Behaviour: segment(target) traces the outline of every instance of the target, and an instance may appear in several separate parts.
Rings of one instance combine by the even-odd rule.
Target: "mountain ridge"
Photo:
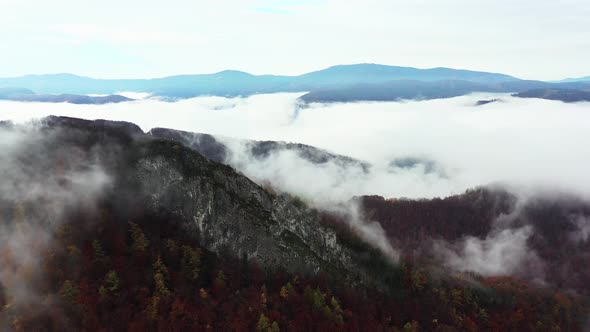
[[[512,95],[521,98],[538,98],[550,100],[557,100],[567,102],[590,102],[590,90],[577,90],[573,89],[553,88],[544,88],[539,89],[532,89]]]
[[[389,81],[399,79],[422,79],[428,81],[446,79],[470,79],[476,81],[488,81],[495,82],[519,80],[509,75],[459,69],[442,68],[420,69],[412,67],[404,67],[373,64],[351,64],[334,66],[321,70],[294,76],[266,75],[253,75],[242,71],[228,70],[210,74],[178,75],[147,79],[98,79],[70,74],[31,75],[8,78],[0,78],[0,87],[15,87],[26,88],[41,93],[102,94],[112,94],[123,91],[147,92],[162,96],[184,98],[207,94],[225,96],[249,95],[259,93],[286,92],[302,92],[329,87],[345,86],[354,83],[371,83]]]
[[[413,246],[427,249],[434,239],[463,239],[466,235],[489,236],[496,216],[513,216],[514,196],[495,189],[480,189],[443,199],[421,200],[388,200],[375,196],[356,198],[370,218],[381,224],[391,240],[409,250],[399,261],[385,256],[372,241],[364,240],[342,214],[319,211],[287,193],[277,193],[259,185],[231,167],[209,159],[177,141],[151,136],[133,123],[49,116],[25,126],[0,123],[0,138],[20,136],[11,149],[0,150],[1,171],[15,183],[0,192],[0,204],[7,241],[0,241],[0,258],[13,278],[3,278],[0,284],[0,326],[4,330],[42,330],[48,326],[64,331],[117,329],[124,330],[258,330],[269,331],[286,330],[456,330],[529,331],[561,326],[580,331],[587,321],[587,297],[506,275],[485,276],[438,267]],[[530,239],[535,248],[545,248],[544,257],[561,259],[563,252],[575,253],[574,259],[563,264],[578,271],[573,278],[563,274],[569,284],[586,291],[587,268],[578,269],[590,244],[586,237],[570,238],[565,249],[554,245],[584,224],[570,216],[590,217],[590,203],[564,197],[560,200],[536,201],[524,206],[522,218],[502,227],[518,228],[532,220],[539,229]],[[452,242],[446,248],[443,243],[438,253],[452,253]],[[268,151],[264,143],[260,153],[264,154]]]
[[[306,92],[300,99],[306,103],[315,102],[384,101],[411,100],[423,100],[454,97],[476,92],[511,93],[517,94],[536,89],[572,89],[581,90],[590,89],[590,82],[577,80],[558,82],[549,82],[520,79],[506,74],[439,67],[423,69],[419,68],[362,63],[349,65],[337,65],[311,72],[293,76],[269,75],[254,75],[240,70],[225,70],[208,74],[180,75],[146,79],[97,79],[65,73],[38,75],[31,75],[9,78],[0,78],[0,89],[17,88],[35,91],[39,97],[28,96],[13,99],[17,101],[35,99],[39,101],[67,101],[73,99],[82,100],[83,97],[74,98],[66,96],[94,94],[104,94],[115,95],[105,101],[97,101],[89,100],[81,103],[98,103],[127,101],[122,98],[117,98],[115,94],[122,91],[143,92],[170,101],[201,96],[241,97],[259,94],[286,92]],[[63,98],[49,97],[54,94],[61,94]]]
[[[100,96],[93,96],[73,94],[38,94],[31,90],[20,88],[10,88],[0,88],[0,100],[10,101],[25,102],[59,103],[84,104],[84,105],[93,104],[100,104],[98,105],[113,103],[118,103],[131,101],[135,100],[118,94]]]
[[[582,94],[584,89],[590,89],[590,82],[577,82],[553,83],[538,81],[519,80],[491,83],[481,83],[463,80],[422,81],[418,80],[397,80],[381,83],[371,83],[359,84],[342,87],[320,89],[309,92],[300,97],[303,102],[310,103],[354,102],[359,101],[388,101],[411,100],[425,100],[457,97],[476,92],[505,93],[515,93],[515,97],[521,97],[520,93],[538,89],[573,90],[578,91]],[[567,102],[569,99],[557,99]]]
[[[561,80],[555,81],[558,82],[577,82],[590,81],[590,76],[586,76],[582,77],[572,77]]]

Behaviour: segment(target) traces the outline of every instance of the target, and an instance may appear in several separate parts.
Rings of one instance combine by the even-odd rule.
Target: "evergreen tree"
[[[166,296],[170,295],[170,291],[166,285],[166,280],[168,277],[168,271],[161,259],[161,257],[159,257],[153,265],[154,273],[155,292],[157,295]]]
[[[137,223],[129,222],[131,235],[133,241],[132,245],[132,249],[135,251],[142,252],[146,250],[149,245],[149,241]]]
[[[104,279],[103,285],[100,286],[99,290],[99,294],[104,298],[111,296],[118,296],[119,287],[120,281],[117,273],[113,269],[107,273]]]

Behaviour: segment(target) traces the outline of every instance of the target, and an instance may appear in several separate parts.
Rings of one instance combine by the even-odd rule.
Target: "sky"
[[[0,77],[65,72],[100,78],[144,78],[183,74],[210,73],[228,69],[242,70],[255,74],[296,75],[338,64],[375,63],[423,68],[450,67],[506,73],[520,78],[550,80],[590,75],[590,23],[590,5],[587,0],[523,0],[519,1],[497,0],[349,0],[345,1],[327,0],[221,0],[117,1],[113,0],[91,1],[69,0],[40,1],[36,0],[0,0]]]

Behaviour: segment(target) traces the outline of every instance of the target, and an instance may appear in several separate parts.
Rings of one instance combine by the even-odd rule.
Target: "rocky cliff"
[[[132,216],[135,210],[140,209],[145,213],[160,216],[162,220],[175,220],[184,231],[199,241],[203,247],[216,253],[228,253],[235,257],[246,257],[268,270],[281,269],[294,273],[315,274],[323,272],[337,279],[343,279],[358,284],[369,283],[379,287],[384,285],[367,272],[362,266],[367,259],[367,251],[374,257],[376,253],[368,246],[359,251],[353,250],[336,230],[322,220],[322,214],[299,200],[287,194],[276,194],[258,185],[228,166],[207,158],[192,149],[172,140],[158,138],[145,133],[134,124],[122,122],[92,121],[61,117],[49,117],[27,128],[18,126],[8,127],[25,133],[32,132],[42,135],[43,149],[47,150],[42,158],[54,158],[42,164],[62,164],[65,156],[76,155],[76,158],[65,158],[70,165],[81,160],[92,160],[114,180],[104,198],[119,208],[118,214]],[[382,264],[385,258],[376,257]]]

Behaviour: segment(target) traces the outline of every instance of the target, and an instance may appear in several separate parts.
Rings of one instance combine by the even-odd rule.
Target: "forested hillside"
[[[387,200],[377,197],[356,198],[367,217],[381,224],[395,249],[401,251],[400,259],[383,254],[340,214],[313,208],[299,198],[257,185],[228,166],[210,160],[177,142],[146,135],[135,124],[52,117],[27,125],[1,124],[0,138],[11,145],[0,153],[0,171],[9,179],[0,186],[2,219],[0,246],[0,326],[2,330],[31,331],[175,331],[198,330],[233,331],[369,330],[374,331],[583,331],[588,315],[588,301],[583,283],[586,238],[571,238],[571,245],[554,246],[569,227],[564,216],[586,216],[590,210],[584,202],[570,198],[529,201],[510,228],[531,224],[539,230],[528,240],[541,259],[556,268],[547,270],[545,285],[527,275],[462,272],[430,251],[438,241],[452,241],[468,236],[487,237],[500,215],[514,210],[514,195],[496,190],[475,190],[459,196],[430,200]],[[559,262],[568,252],[573,259]],[[563,268],[566,274],[550,274]]]

